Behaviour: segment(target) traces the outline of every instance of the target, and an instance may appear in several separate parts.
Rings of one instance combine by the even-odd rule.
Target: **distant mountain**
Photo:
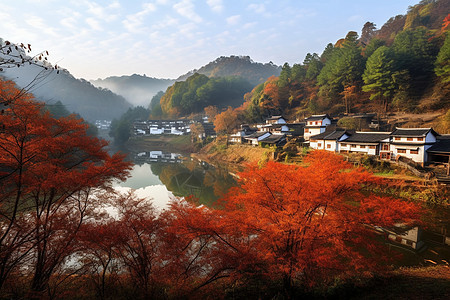
[[[83,79],[77,79],[66,70],[60,70],[59,74],[54,70],[46,70],[34,65],[29,65],[18,68],[5,69],[0,75],[12,80],[21,88],[25,88],[34,95],[37,100],[50,104],[54,104],[58,101],[65,105],[70,112],[77,113],[86,120],[91,121],[98,119],[111,119],[120,117],[131,105],[123,97],[113,93],[110,90],[97,88],[87,81]]]
[[[95,86],[108,89],[117,94],[122,96],[134,105],[147,107],[150,103],[151,99],[160,91],[165,92],[167,88],[176,81],[172,79],[160,79],[134,74],[130,76],[113,76],[103,79],[91,80],[90,82]]]
[[[222,56],[197,70],[193,70],[179,77],[176,81],[184,81],[189,77],[196,73],[205,75],[209,77],[216,77],[239,76],[245,79],[253,85],[255,86],[266,81],[266,79],[272,76],[279,76],[281,71],[281,67],[276,65],[271,62],[263,64],[255,62],[248,56],[232,56],[228,57]]]
[[[131,105],[123,97],[113,93],[109,90],[97,88],[87,81],[83,79],[77,79],[64,69],[55,70],[47,61],[39,62],[31,64],[24,64],[19,67],[11,65],[10,67],[3,67],[0,71],[0,77],[14,81],[21,88],[23,88],[34,95],[37,100],[50,104],[54,104],[59,101],[72,113],[76,113],[88,121],[93,121],[97,119],[111,119],[120,117]],[[28,57],[22,49],[13,47],[13,51],[17,52],[24,57]],[[1,54],[0,59],[10,58],[10,55]]]

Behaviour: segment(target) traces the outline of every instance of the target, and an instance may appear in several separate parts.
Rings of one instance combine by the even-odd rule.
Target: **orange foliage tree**
[[[215,208],[197,206],[191,201],[173,201],[169,208],[160,213],[156,212],[148,201],[136,199],[130,195],[111,201],[117,212],[116,217],[88,223],[83,227],[82,252],[100,296],[107,298],[115,295],[116,287],[127,286],[133,289],[133,297],[162,298],[195,298],[222,297],[233,290],[241,296],[241,291],[250,295],[280,295],[290,298],[297,297],[296,288],[330,284],[337,275],[342,279],[367,272],[382,271],[388,264],[383,263],[387,252],[377,233],[380,228],[389,228],[398,223],[413,224],[418,219],[419,208],[414,204],[396,199],[370,194],[364,187],[379,181],[363,170],[354,168],[340,156],[326,151],[315,151],[305,158],[305,166],[268,162],[264,167],[251,166],[244,172],[239,173],[240,185],[230,191]]]
[[[400,222],[407,224],[417,221],[419,209],[416,205],[396,199],[362,193],[362,185],[377,182],[370,174],[360,169],[355,169],[341,157],[325,151],[315,151],[306,158],[307,167],[270,162],[262,169],[254,166],[239,174],[240,186],[231,190],[223,200],[223,207],[212,212],[200,213],[204,208],[195,210],[188,218],[180,213],[178,220],[185,220],[178,227],[178,232],[185,232],[191,236],[206,237],[214,242],[211,247],[206,247],[209,256],[213,248],[217,256],[214,261],[220,262],[213,275],[241,280],[259,274],[283,283],[283,291],[292,297],[294,287],[302,285],[310,286],[320,283],[324,284],[338,275],[342,277],[355,275],[360,272],[380,270],[383,265],[380,261],[386,252],[383,243],[377,243],[374,226],[389,228]]]
[[[123,155],[109,155],[105,148],[107,143],[86,134],[87,125],[83,124],[81,120],[73,116],[57,119],[52,118],[48,112],[44,112],[42,105],[34,101],[30,94],[22,94],[8,105],[0,116],[1,127],[0,136],[0,289],[9,275],[25,265],[27,270],[33,270],[31,289],[39,294],[47,289],[50,277],[76,249],[76,237],[80,227],[87,217],[93,205],[92,195],[95,191],[107,189],[115,179],[125,179],[132,164],[123,161]],[[13,83],[0,81],[1,98],[6,100],[22,92],[16,89]]]
[[[216,116],[214,121],[215,131],[219,134],[224,134],[226,137],[226,145],[228,145],[228,135],[239,126],[239,121],[238,117],[239,117],[238,111],[229,106],[226,110],[217,115]]]

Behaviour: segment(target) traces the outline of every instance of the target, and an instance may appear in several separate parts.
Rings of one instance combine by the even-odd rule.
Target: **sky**
[[[417,4],[420,0],[379,0],[375,1],[357,0],[153,0],[149,1],[125,0],[16,0],[1,2],[0,7],[0,38],[16,43],[31,44],[34,53],[45,50],[50,53],[49,61],[69,70],[75,77],[89,80],[114,76],[138,74],[159,78],[176,78],[190,70],[197,69],[221,56],[239,55],[250,56],[254,62],[267,63],[271,61],[276,65],[302,63],[306,54],[315,52],[320,54],[328,43],[333,43],[342,38],[351,30],[360,33],[365,21],[374,22],[379,29],[390,17],[406,13],[409,6]]]

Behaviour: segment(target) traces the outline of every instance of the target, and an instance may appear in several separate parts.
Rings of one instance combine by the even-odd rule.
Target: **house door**
[[[391,153],[389,152],[381,152],[380,154],[380,158],[383,159],[390,160],[391,156]]]

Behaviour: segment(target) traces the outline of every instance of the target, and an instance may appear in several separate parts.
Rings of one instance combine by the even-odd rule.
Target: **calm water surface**
[[[200,204],[211,205],[225,193],[227,192],[230,187],[236,184],[234,177],[230,174],[226,168],[219,166],[213,166],[180,154],[157,151],[147,151],[129,155],[135,163],[130,178],[124,182],[116,184],[117,189],[125,192],[131,189],[135,191],[136,195],[139,197],[151,198],[155,206],[159,208],[165,208],[170,200],[177,197],[182,197],[193,196]]]

